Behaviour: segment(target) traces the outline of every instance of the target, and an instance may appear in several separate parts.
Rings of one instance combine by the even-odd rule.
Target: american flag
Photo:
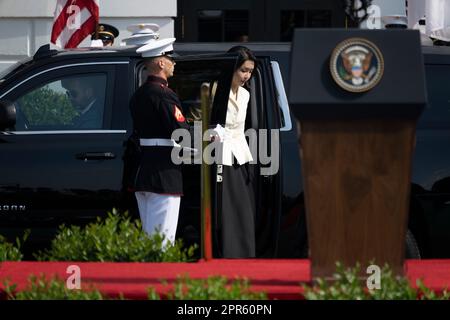
[[[63,48],[75,48],[88,36],[95,31],[99,18],[99,0],[57,0],[51,37],[51,42]]]

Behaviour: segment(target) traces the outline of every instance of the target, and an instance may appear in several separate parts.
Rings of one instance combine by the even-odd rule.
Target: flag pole
[[[202,157],[201,162],[201,256],[205,261],[212,260],[212,247],[211,214],[212,210],[211,201],[211,185],[210,166],[204,162]],[[201,99],[202,121],[202,138],[208,129],[209,109],[209,90],[201,90]],[[209,142],[202,139],[202,150],[204,151]],[[202,151],[201,155],[203,155]]]

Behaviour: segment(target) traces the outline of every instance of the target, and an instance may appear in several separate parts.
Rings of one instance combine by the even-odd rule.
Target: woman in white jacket
[[[251,77],[255,68],[256,58],[248,48],[241,46],[231,48],[228,52],[233,52],[238,54],[231,82],[231,89],[229,94],[225,120],[221,135],[221,155],[218,160],[218,164],[222,166],[222,182],[218,184],[218,190],[222,194],[221,200],[217,205],[218,249],[222,258],[248,258],[255,257],[255,195],[253,166],[249,164],[253,159],[248,143],[244,134],[248,103],[250,98],[250,92],[243,87]]]

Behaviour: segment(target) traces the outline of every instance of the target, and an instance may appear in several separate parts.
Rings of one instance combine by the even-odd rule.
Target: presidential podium
[[[426,103],[424,69],[419,32],[412,30],[312,29],[296,29],[292,43],[289,97],[291,110],[299,121],[300,147],[305,200],[308,240],[313,277],[330,277],[336,271],[336,261],[342,262],[344,266],[351,267],[359,263],[363,272],[372,262],[382,267],[387,263],[396,274],[402,275],[405,255],[405,241],[408,219],[412,155],[414,151],[416,123]]]

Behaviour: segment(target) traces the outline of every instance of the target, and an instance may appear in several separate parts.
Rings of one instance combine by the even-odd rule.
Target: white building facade
[[[235,41],[234,33],[239,32],[248,34],[251,41],[290,41],[290,35],[295,27],[344,27],[346,23],[340,0],[206,0],[100,0],[100,22],[114,25],[121,31],[115,45],[132,34],[125,28],[130,24],[143,23],[159,23],[161,37],[176,37],[178,41],[217,41]],[[0,71],[6,68],[17,61],[34,54],[41,45],[49,43],[57,0],[0,0]],[[381,17],[392,15],[406,15],[406,0],[373,0],[372,16],[360,27],[374,29],[384,27]],[[201,15],[206,12],[220,13],[220,17],[215,20],[207,19]],[[80,46],[90,46],[90,38],[87,38]],[[240,17],[234,17],[237,13],[241,13]],[[272,12],[268,16],[265,12]]]
[[[17,61],[34,54],[40,46],[49,43],[56,4],[56,0],[0,0],[0,71],[6,68]],[[160,37],[174,37],[174,19],[177,15],[177,0],[100,0],[100,22],[111,24],[118,28],[120,32],[117,42],[132,35],[126,28],[129,24],[142,23],[156,23],[160,25]],[[79,46],[88,46],[91,38],[87,39]]]

